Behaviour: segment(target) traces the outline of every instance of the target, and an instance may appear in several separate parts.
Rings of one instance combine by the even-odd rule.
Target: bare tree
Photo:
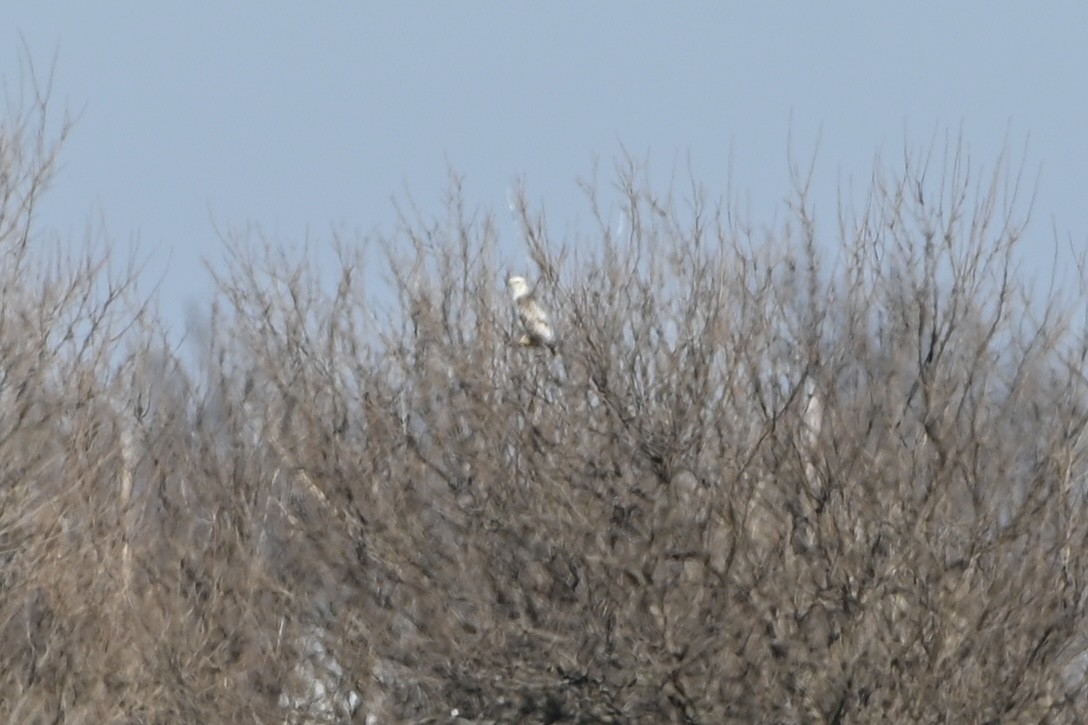
[[[443,219],[406,206],[397,234],[362,246],[336,239],[339,269],[331,287],[305,253],[293,258],[250,229],[225,234],[228,262],[210,269],[220,293],[190,336],[187,363],[135,286],[139,268],[91,251],[47,263],[33,210],[50,181],[65,122],[49,141],[48,82],[31,77],[28,105],[11,108],[0,135],[0,717],[19,722],[748,722],[1079,722],[1086,718],[1084,614],[1085,366],[1088,338],[1072,312],[1085,298],[1029,289],[1015,269],[1031,199],[1021,197],[1020,169],[1002,156],[993,170],[972,169],[960,143],[905,153],[899,170],[876,168],[868,197],[839,212],[834,231],[817,223],[809,172],[796,172],[788,222],[763,231],[728,205],[710,204],[700,187],[657,192],[639,164],[622,159],[611,192],[584,186],[597,224],[588,240],[560,243],[520,189],[512,201],[532,269],[504,268],[491,217],[468,211],[455,175]],[[556,350],[518,344],[524,330],[503,284],[509,272],[527,277],[555,332]],[[370,247],[385,250],[388,290],[365,289],[377,260]]]

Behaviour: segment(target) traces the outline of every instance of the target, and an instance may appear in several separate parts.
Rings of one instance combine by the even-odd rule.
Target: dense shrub
[[[1085,425],[1084,366],[1088,343],[1070,301],[1028,291],[1014,265],[1025,224],[1012,167],[972,173],[958,147],[945,148],[941,166],[911,151],[897,173],[878,168],[859,212],[841,212],[837,240],[816,223],[806,178],[798,174],[788,223],[764,230],[694,189],[683,201],[653,191],[634,164],[622,163],[608,199],[587,191],[599,225],[581,242],[559,242],[519,194],[515,208],[531,269],[504,269],[492,220],[466,212],[456,177],[444,221],[406,215],[399,233],[367,247],[338,242],[339,278],[327,285],[306,256],[292,257],[250,233],[227,238],[228,262],[214,271],[220,294],[182,352],[135,293],[136,269],[91,252],[47,264],[33,209],[52,177],[56,152],[41,95],[0,127],[0,714],[12,722],[446,721],[553,722],[1072,722],[1084,720]],[[515,315],[501,283],[507,271],[528,274],[559,333],[557,352],[519,346]],[[366,290],[376,264],[385,264],[389,291]],[[617,203],[624,221],[619,231],[609,221]]]

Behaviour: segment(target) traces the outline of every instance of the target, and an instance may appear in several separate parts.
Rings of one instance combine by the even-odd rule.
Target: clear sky
[[[723,194],[732,168],[734,191],[748,198],[757,221],[768,222],[788,193],[787,140],[805,158],[817,149],[823,231],[833,238],[835,186],[842,180],[864,189],[875,153],[895,164],[906,137],[923,146],[938,132],[962,133],[976,162],[990,166],[1007,140],[1016,155],[1028,144],[1029,172],[1040,176],[1029,250],[1048,267],[1056,235],[1082,249],[1088,239],[1088,3],[810,2],[329,2],[177,3],[8,0],[0,27],[0,71],[10,84],[16,77],[23,40],[40,71],[56,56],[55,100],[79,116],[56,184],[41,210],[41,228],[78,241],[88,220],[102,219],[107,238],[125,245],[133,239],[151,260],[148,273],[162,278],[161,301],[166,319],[180,325],[188,305],[204,303],[211,287],[200,260],[222,258],[218,228],[258,224],[273,240],[296,246],[307,236],[320,248],[333,229],[361,235],[394,227],[393,197],[410,191],[425,214],[442,215],[448,165],[465,175],[469,203],[508,222],[507,191],[522,177],[532,199],[543,202],[556,233],[591,229],[575,182],[599,163],[605,183],[621,146],[650,161],[650,177],[662,185],[690,166],[712,196]]]

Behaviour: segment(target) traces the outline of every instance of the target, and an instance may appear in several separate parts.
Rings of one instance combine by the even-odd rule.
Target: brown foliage
[[[1083,720],[1085,521],[1079,513],[1085,476],[1083,371],[1088,340],[1073,331],[1056,295],[1033,301],[1012,268],[1024,221],[1005,165],[984,185],[954,147],[938,171],[913,154],[894,178],[878,171],[862,211],[841,221],[838,248],[819,240],[805,179],[799,176],[789,225],[757,234],[729,208],[709,208],[697,188],[684,203],[653,193],[631,165],[616,172],[625,228],[615,234],[595,190],[588,190],[599,224],[595,243],[557,244],[521,195],[516,208],[542,299],[560,335],[557,354],[518,346],[491,222],[466,215],[455,178],[445,224],[406,216],[400,235],[385,241],[394,304],[385,313],[363,287],[372,257],[339,243],[339,276],[330,295],[313,268],[243,234],[229,239],[230,263],[215,275],[222,295],[193,342],[199,363],[185,366],[133,292],[135,276],[91,255],[45,268],[33,263],[33,205],[54,168],[43,101],[1,128],[0,183],[0,716],[14,722],[120,722],[445,721],[453,710],[467,720],[510,722],[1073,722]]]

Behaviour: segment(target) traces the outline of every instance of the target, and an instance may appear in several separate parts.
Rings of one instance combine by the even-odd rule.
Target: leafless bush
[[[590,242],[559,243],[521,193],[514,204],[532,269],[503,269],[491,219],[467,212],[455,177],[444,221],[407,209],[399,233],[384,241],[391,295],[367,290],[374,254],[338,240],[339,275],[331,290],[314,267],[249,233],[227,234],[228,264],[213,271],[221,294],[189,342],[199,362],[188,366],[133,288],[137,271],[90,252],[43,265],[32,212],[55,167],[46,104],[38,83],[31,103],[0,127],[0,715],[14,722],[442,721],[555,722],[1076,722],[1086,718],[1084,620],[1084,369],[1088,340],[1056,293],[1032,294],[1014,268],[1028,210],[1005,159],[987,175],[970,169],[960,146],[906,155],[899,172],[877,171],[860,211],[841,211],[836,245],[816,223],[806,176],[798,173],[789,223],[759,231],[728,206],[710,206],[697,186],[682,199],[654,192],[635,164],[621,164],[612,193],[586,188],[598,225]],[[558,332],[557,351],[522,347],[502,280],[508,271],[529,275]],[[609,221],[616,202],[625,220],[618,231]]]

